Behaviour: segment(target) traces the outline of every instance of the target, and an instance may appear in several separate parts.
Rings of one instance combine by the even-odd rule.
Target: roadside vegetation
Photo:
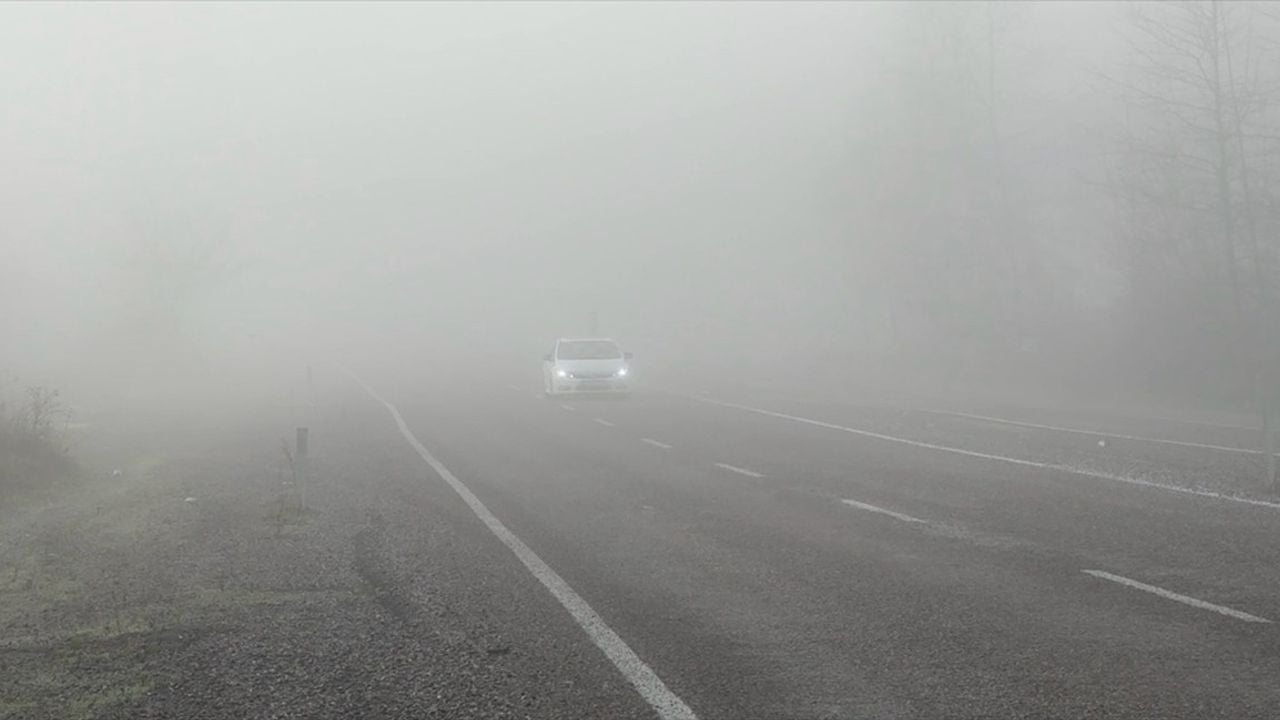
[[[22,499],[42,495],[46,491],[66,483],[77,475],[77,468],[66,443],[65,430],[69,415],[58,390],[42,386],[27,386],[19,393],[0,393],[0,507]]]

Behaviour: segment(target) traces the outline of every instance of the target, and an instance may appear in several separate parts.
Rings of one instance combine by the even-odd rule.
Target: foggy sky
[[[756,351],[787,337],[793,348],[836,332],[870,334],[880,321],[872,297],[897,225],[878,223],[874,196],[906,164],[929,164],[927,136],[913,152],[886,152],[883,136],[902,130],[903,70],[920,54],[909,31],[919,7],[868,3],[602,4],[191,4],[0,6],[0,213],[0,370],[61,383],[90,364],[117,369],[154,354],[210,358],[269,342],[289,342],[339,353],[427,337],[439,347],[496,346],[536,355],[558,335],[584,333],[587,313],[598,312],[602,330],[654,355],[691,343]],[[1032,165],[1045,167],[1069,193],[1088,105],[1088,75],[1107,45],[1112,6],[1034,4],[1010,11],[1008,92],[1022,96],[1006,119]],[[1092,221],[1066,217],[1054,262],[1096,269],[1100,257],[1073,237]],[[1107,273],[1081,271],[1071,281],[1085,295],[1106,293]]]

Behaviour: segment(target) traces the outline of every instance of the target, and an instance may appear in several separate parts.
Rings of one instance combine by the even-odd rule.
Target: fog
[[[1136,229],[1192,227],[1119,190],[1128,170],[1152,187],[1212,195],[1178,173],[1137,174],[1133,136],[1149,129],[1149,145],[1193,151],[1202,138],[1172,135],[1138,70],[1152,54],[1136,15],[1117,4],[741,3],[737,4],[214,4],[6,5],[0,9],[0,212],[0,371],[17,382],[67,387],[69,397],[121,399],[154,388],[322,362],[431,372],[491,361],[527,363],[530,375],[556,336],[598,334],[614,336],[663,382],[735,382],[774,387],[1063,387],[1156,394],[1213,386],[1212,392],[1185,392],[1187,403],[1247,400],[1227,351],[1188,358],[1186,348],[1227,348],[1241,336],[1217,333],[1213,313],[1188,310],[1141,337],[1171,306],[1172,280],[1143,296],[1133,268],[1176,266],[1168,246],[1197,258],[1222,240],[1214,224],[1139,258]],[[1266,40],[1261,8],[1239,6],[1239,27]],[[1259,164],[1247,202],[1263,208],[1272,166]],[[1263,316],[1266,281],[1258,284],[1240,317]],[[1269,46],[1259,40],[1253,69],[1265,76]],[[1264,250],[1230,261],[1267,267]]]

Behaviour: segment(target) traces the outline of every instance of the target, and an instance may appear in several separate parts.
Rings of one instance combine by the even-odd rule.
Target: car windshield
[[[623,357],[616,343],[605,340],[585,340],[581,341],[564,341],[559,344],[556,358],[570,360],[595,359],[617,359]]]

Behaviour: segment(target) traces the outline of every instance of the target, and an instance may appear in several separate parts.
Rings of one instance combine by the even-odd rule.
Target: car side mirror
[[[631,352],[625,352],[624,355],[624,359],[629,361],[633,359],[633,353]]]
[[[554,362],[554,359],[553,354],[547,353],[549,354],[544,355],[544,361],[549,362]]]

